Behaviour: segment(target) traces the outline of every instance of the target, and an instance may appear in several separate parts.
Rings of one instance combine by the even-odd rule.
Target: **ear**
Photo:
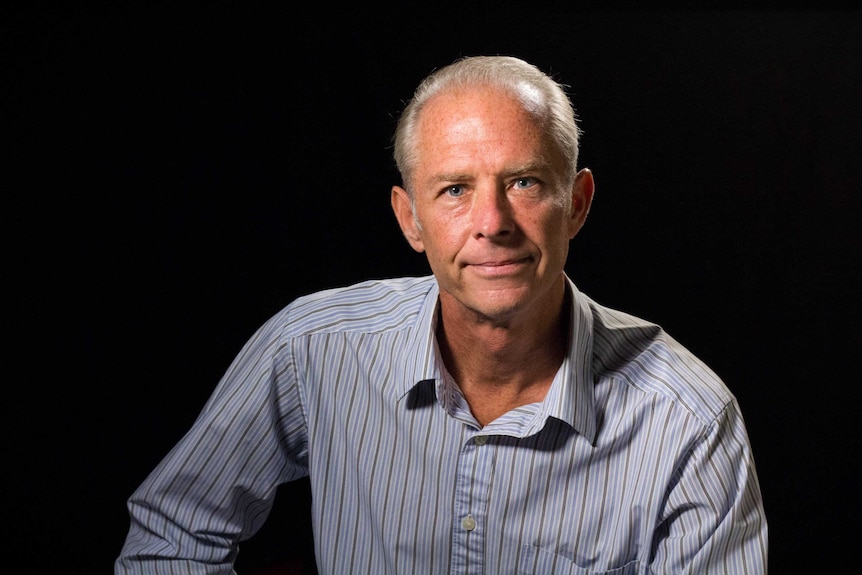
[[[391,204],[400,227],[406,239],[413,249],[420,253],[424,251],[424,244],[421,238],[418,226],[411,207],[411,201],[408,192],[404,189],[398,186],[393,186],[391,193]]]
[[[582,228],[590,209],[594,193],[594,181],[592,173],[589,169],[584,168],[578,172],[572,190],[572,195],[571,210],[569,218],[569,235],[570,239],[575,237]]]

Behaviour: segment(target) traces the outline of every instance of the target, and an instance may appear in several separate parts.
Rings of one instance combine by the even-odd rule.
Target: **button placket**
[[[485,515],[492,485],[494,450],[487,446],[489,435],[475,435],[466,437],[458,458],[456,478],[456,489],[453,510],[453,527],[455,533],[450,561],[450,573],[478,573],[482,572],[484,562],[483,551],[486,536]]]

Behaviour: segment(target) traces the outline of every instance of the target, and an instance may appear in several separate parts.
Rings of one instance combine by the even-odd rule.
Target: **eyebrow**
[[[531,162],[508,169],[502,173],[502,178],[509,178],[518,175],[528,173],[532,173],[552,170],[550,162],[542,161]],[[434,183],[455,182],[474,179],[469,173],[458,172],[436,174],[429,179]]]
[[[430,179],[431,182],[438,183],[453,181],[460,181],[471,178],[465,173],[443,173],[432,176]]]
[[[543,160],[528,163],[514,168],[504,173],[504,177],[510,177],[521,174],[548,171],[553,171],[551,162]]]

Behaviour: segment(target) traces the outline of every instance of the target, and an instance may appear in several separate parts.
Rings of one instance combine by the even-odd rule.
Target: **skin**
[[[445,364],[457,381],[476,418],[483,426],[512,408],[543,399],[565,354],[567,327],[564,319],[565,279],[563,272],[570,240],[580,231],[589,210],[595,186],[590,171],[581,169],[571,189],[563,189],[564,161],[535,118],[526,113],[516,99],[493,87],[481,86],[438,94],[425,105],[418,128],[418,158],[414,179],[415,218],[409,193],[399,186],[392,187],[391,204],[403,233],[414,250],[425,253],[440,287],[440,315],[437,335]],[[564,194],[572,198],[568,209]]]

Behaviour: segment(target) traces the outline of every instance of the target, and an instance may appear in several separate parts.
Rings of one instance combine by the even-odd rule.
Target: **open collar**
[[[592,380],[593,318],[587,299],[579,291],[571,279],[566,276],[567,288],[571,297],[568,353],[541,406],[545,417],[553,417],[569,425],[592,444],[595,444],[597,429],[596,414]],[[445,369],[437,352],[435,335],[439,302],[439,288],[436,281],[432,278],[420,311],[413,324],[403,352],[396,392],[399,399],[405,397],[412,388],[424,381],[442,382]]]

